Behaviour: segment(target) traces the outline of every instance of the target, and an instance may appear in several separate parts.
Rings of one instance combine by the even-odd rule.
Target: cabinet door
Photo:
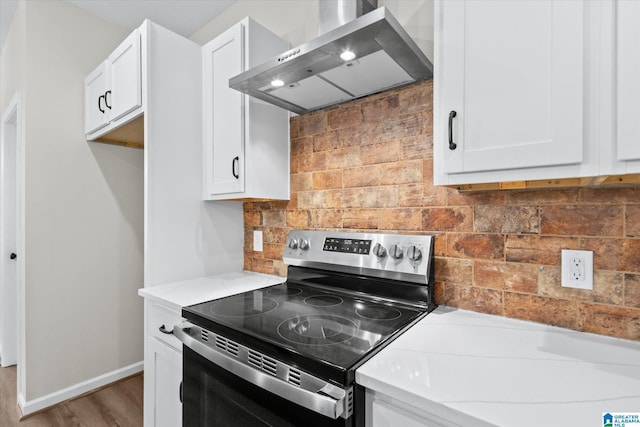
[[[244,191],[244,147],[245,129],[244,125],[245,109],[245,95],[238,91],[229,88],[229,79],[244,71],[244,25],[238,24],[216,38],[203,47],[205,116],[204,142],[205,146],[205,193],[212,194],[235,193]]]
[[[152,355],[152,367],[149,373],[145,368],[145,375],[153,375],[153,385],[152,390],[145,390],[145,393],[150,391],[154,395],[153,422],[149,424],[146,419],[152,414],[145,414],[145,425],[152,425],[156,427],[174,427],[182,425],[181,383],[182,379],[182,356],[181,352],[153,338],[149,338],[148,343],[151,349]]]
[[[617,62],[616,66],[617,80],[616,96],[617,102],[617,161],[640,160],[640,51],[638,42],[640,38],[640,2],[633,0],[618,0],[617,5],[616,27],[617,49]]]
[[[377,400],[372,401],[371,422],[368,427],[395,427],[399,426],[406,427],[442,427],[441,425],[428,421],[408,412],[384,402]]]
[[[445,173],[461,173],[581,163],[583,156],[583,95],[584,61],[583,54],[584,18],[583,3],[579,1],[538,1],[469,0],[439,2],[438,30],[437,57],[442,62],[435,79],[436,107],[440,113],[435,115],[440,137],[434,144],[440,144],[442,167]],[[456,148],[449,144],[449,134]]]
[[[111,83],[106,95],[106,99],[111,110],[111,121],[117,120],[126,114],[141,106],[142,101],[140,33],[137,28],[120,44],[108,58]]]
[[[85,133],[90,133],[99,129],[105,126],[109,123],[109,111],[106,105],[105,98],[105,94],[107,90],[109,76],[108,71],[108,63],[105,61],[86,77],[84,82],[85,112]]]

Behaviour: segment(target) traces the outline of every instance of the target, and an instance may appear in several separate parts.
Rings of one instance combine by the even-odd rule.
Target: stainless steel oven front
[[[291,230],[282,259],[289,265],[286,281],[280,284],[236,294],[182,308],[185,324],[174,327],[174,334],[183,342],[183,426],[306,426],[363,426],[364,392],[354,381],[357,368],[435,307],[433,300],[433,236]]]
[[[354,405],[353,386],[345,389],[315,377],[242,345],[192,324],[187,323],[175,327],[174,332],[184,344],[183,379],[183,426],[240,426],[244,427],[257,426],[354,426],[355,419],[353,415]]]

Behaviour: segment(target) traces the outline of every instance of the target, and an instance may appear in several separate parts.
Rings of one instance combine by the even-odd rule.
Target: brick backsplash
[[[287,276],[282,256],[288,229],[326,229],[435,234],[436,303],[622,338],[640,340],[640,187],[612,188],[590,188],[464,193],[433,185],[432,82],[428,81],[293,118],[291,122],[291,201],[250,202],[244,203],[245,245],[245,270]],[[560,287],[560,249],[584,249],[594,251],[594,287],[592,291]],[[252,230],[263,230],[264,252],[252,252]]]

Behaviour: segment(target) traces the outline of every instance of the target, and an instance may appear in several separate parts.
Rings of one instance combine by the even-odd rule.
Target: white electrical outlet
[[[263,232],[260,230],[254,230],[253,233],[253,250],[257,252],[262,252],[263,250]]]
[[[562,272],[561,283],[562,287],[568,287],[593,290],[593,251],[569,250],[562,250],[561,259]]]
[[[570,279],[572,280],[585,281],[585,263],[582,257],[570,257]]]

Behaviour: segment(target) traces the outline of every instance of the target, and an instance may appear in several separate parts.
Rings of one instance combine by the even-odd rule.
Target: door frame
[[[2,344],[2,367],[18,364],[17,371],[18,391],[22,383],[22,365],[21,361],[22,349],[22,321],[23,317],[22,306],[24,290],[24,269],[23,254],[24,232],[22,186],[23,182],[22,175],[24,154],[22,141],[23,129],[20,92],[16,92],[2,116],[1,126],[2,132],[0,140],[0,292],[10,298],[0,298],[0,314],[2,318],[0,325],[0,344]],[[7,248],[8,232],[15,232],[15,248]],[[5,273],[10,269],[15,269],[15,280],[7,284]],[[18,255],[17,260],[10,260],[9,253],[15,251]],[[8,219],[7,212],[10,208],[14,210],[13,220]],[[12,195],[7,196],[7,189],[11,185],[15,189]],[[11,168],[7,167],[8,162],[15,162],[15,166]]]

